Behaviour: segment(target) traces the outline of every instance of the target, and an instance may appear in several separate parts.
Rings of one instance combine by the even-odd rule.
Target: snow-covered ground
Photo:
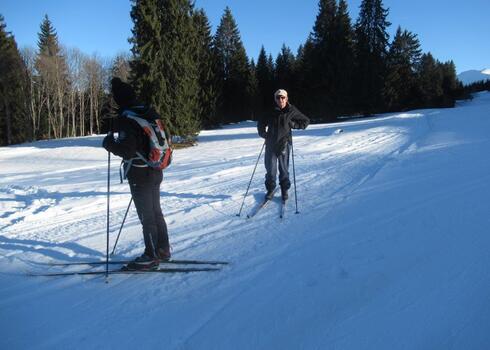
[[[279,220],[279,198],[251,220],[244,217],[263,196],[264,167],[260,163],[241,217],[236,217],[262,143],[253,123],[245,123],[219,130],[202,132],[198,146],[177,151],[161,188],[161,201],[168,224],[175,258],[217,259],[232,262],[221,271],[178,275],[112,275],[107,285],[103,276],[27,277],[26,272],[68,271],[90,267],[45,267],[38,263],[57,261],[103,260],[106,252],[106,194],[107,154],[100,146],[102,136],[39,142],[0,149],[0,349],[449,349],[490,349],[490,153],[490,93],[481,93],[472,102],[463,102],[453,109],[421,110],[346,123],[317,125],[294,133],[299,215],[295,214],[294,194],[289,202],[286,219]],[[112,160],[111,248],[130,198],[127,183],[119,184],[118,160]],[[131,258],[141,253],[143,246],[139,222],[132,208],[121,237],[115,258]]]

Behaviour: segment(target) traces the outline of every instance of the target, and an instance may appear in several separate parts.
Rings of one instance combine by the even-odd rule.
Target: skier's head
[[[112,93],[114,100],[120,108],[126,108],[131,106],[135,104],[136,96],[135,92],[132,86],[124,82],[119,78],[116,77],[111,80],[111,87]]]
[[[278,89],[274,94],[274,99],[279,108],[283,109],[284,108],[285,108],[288,102],[288,96],[287,91],[283,89]]]

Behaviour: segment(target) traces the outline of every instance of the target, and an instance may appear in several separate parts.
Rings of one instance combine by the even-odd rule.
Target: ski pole
[[[241,214],[244,204],[246,197],[248,194],[249,189],[253,179],[257,166],[263,152],[265,145],[265,140],[260,151],[260,152],[255,165],[252,175],[247,188],[246,192],[244,196],[240,210],[238,214],[237,213],[238,218]]]
[[[117,246],[120,235],[126,219],[128,213],[131,205],[132,203],[133,198],[131,197],[126,211],[122,222],[116,239],[113,249],[111,253],[111,256],[113,256],[115,252],[115,250]]]
[[[108,150],[108,157],[107,180],[107,210],[106,217],[107,215],[106,240],[106,267],[105,282],[108,283],[109,271],[109,246],[110,212],[110,172],[111,158],[111,154]],[[109,130],[108,135],[112,136],[113,132],[113,128],[112,117],[109,122]]]
[[[110,167],[111,155],[109,151],[108,152],[108,159],[107,180],[107,215],[106,213],[107,218],[106,237],[106,283],[108,283],[109,269],[109,236],[110,214]]]
[[[294,152],[293,140],[292,135],[292,131],[291,134],[291,145],[292,155],[293,173],[293,178],[295,194],[296,213],[294,214],[299,214],[298,208],[297,191],[296,180],[295,171]]]

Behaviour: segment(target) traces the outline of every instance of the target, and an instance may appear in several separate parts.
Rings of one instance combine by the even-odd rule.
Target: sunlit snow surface
[[[462,102],[454,109],[419,110],[336,124],[311,125],[306,131],[294,131],[294,148],[299,215],[295,213],[295,199],[293,187],[284,220],[279,219],[279,197],[251,220],[245,217],[263,197],[264,167],[261,159],[241,216],[236,217],[263,142],[251,121],[217,130],[202,132],[196,147],[176,151],[161,188],[161,202],[168,225],[175,258],[228,260],[232,263],[219,272],[178,275],[112,275],[107,285],[103,276],[29,277],[25,273],[53,272],[92,269],[86,266],[47,268],[39,263],[105,259],[106,245],[107,153],[100,147],[102,136],[39,142],[0,148],[0,349],[490,349],[490,99],[490,93],[480,93],[472,102]],[[119,184],[119,160],[112,157],[111,186],[111,249],[130,198],[127,183]],[[120,237],[115,259],[133,258],[143,251],[141,228],[133,207]]]

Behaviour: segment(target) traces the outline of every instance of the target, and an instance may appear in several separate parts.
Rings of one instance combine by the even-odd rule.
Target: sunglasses
[[[277,96],[276,98],[277,100],[281,100],[286,99],[286,96]]]

